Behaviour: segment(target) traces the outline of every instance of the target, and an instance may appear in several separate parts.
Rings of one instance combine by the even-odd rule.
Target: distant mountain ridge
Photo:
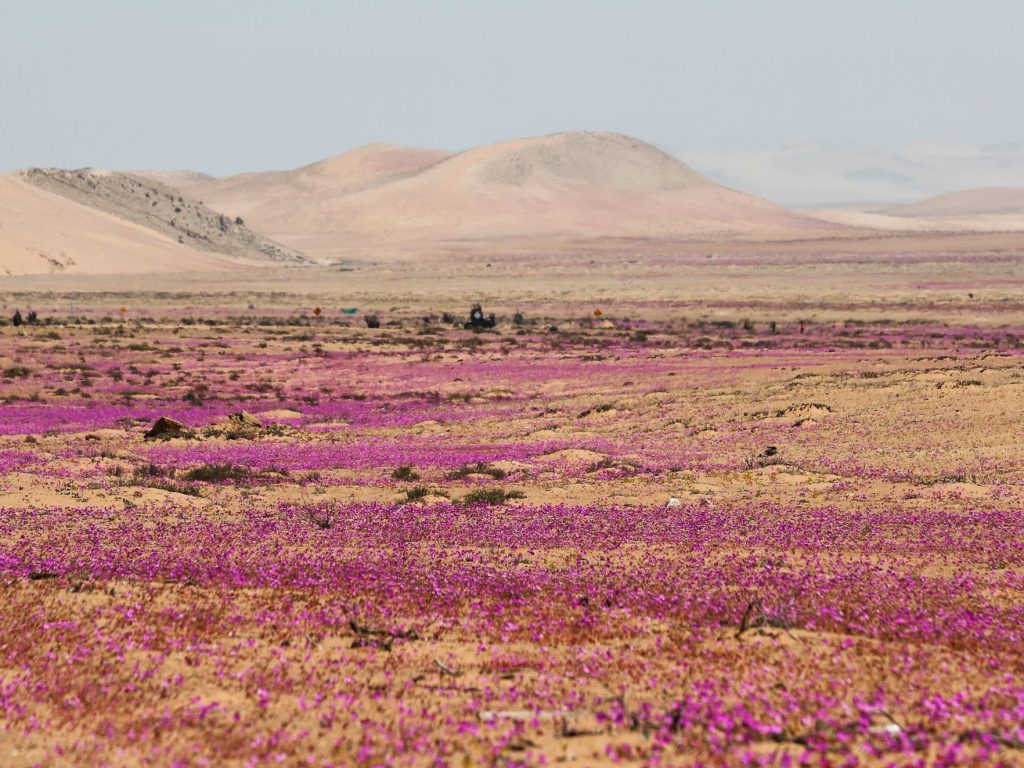
[[[891,216],[918,218],[937,218],[979,216],[1024,216],[1024,185],[1015,187],[990,187],[955,191],[946,193],[917,202],[883,210],[878,212]]]
[[[692,152],[673,150],[673,154],[716,181],[759,195],[782,205],[804,207],[844,206],[853,203],[875,208],[919,201],[952,190],[991,187],[1024,186],[1024,143],[981,145],[947,145],[926,143],[888,150],[809,144],[746,151]]]

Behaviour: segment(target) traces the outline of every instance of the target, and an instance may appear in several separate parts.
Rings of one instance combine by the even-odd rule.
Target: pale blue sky
[[[35,165],[176,169],[190,168],[214,173],[292,167],[375,141],[457,149],[504,139],[571,129],[620,131],[685,152],[740,149],[812,142],[878,147],[923,141],[981,144],[1024,141],[1024,3],[1019,0],[518,0],[367,0],[363,2],[308,0],[0,0],[0,170]]]

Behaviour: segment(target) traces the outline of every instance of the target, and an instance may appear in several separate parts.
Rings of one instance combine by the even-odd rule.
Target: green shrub
[[[392,478],[401,481],[415,481],[420,479],[420,475],[416,472],[412,466],[408,465],[404,465],[395,469],[392,473]]]
[[[452,480],[462,479],[473,474],[480,474],[489,476],[497,480],[505,479],[506,475],[505,471],[498,468],[491,467],[483,462],[478,462],[474,464],[468,464],[450,472],[446,476],[447,479]]]
[[[221,463],[205,464],[190,469],[184,474],[184,478],[189,481],[219,483],[229,480],[236,482],[247,479],[253,474],[247,468],[235,465],[229,462]]]
[[[525,494],[516,490],[506,491],[500,488],[485,488],[472,491],[463,498],[463,503],[467,505],[477,504],[498,505],[503,504],[510,500],[521,499],[525,498]]]
[[[423,486],[419,486],[409,489],[406,493],[406,500],[409,502],[416,502],[431,494],[430,493],[429,489]]]

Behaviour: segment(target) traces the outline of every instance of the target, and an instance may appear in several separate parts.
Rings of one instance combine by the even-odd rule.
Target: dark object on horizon
[[[30,324],[36,324],[38,320],[37,312],[33,311],[30,311],[27,316],[26,321]]]
[[[480,303],[473,305],[470,314],[470,320],[464,324],[464,329],[479,329],[494,328],[496,323],[495,315],[493,313],[485,318]]]
[[[770,330],[772,334],[776,334],[777,332],[777,326],[776,321],[771,321],[770,326]]]
[[[763,451],[762,456],[766,457],[770,457],[775,456],[778,452],[778,448],[775,446],[769,446]]]
[[[23,319],[20,310],[16,310],[12,318],[12,324],[16,327],[23,325]]]
[[[367,327],[373,329],[380,328],[381,324],[379,318],[375,315],[368,315],[364,317],[364,319]]]

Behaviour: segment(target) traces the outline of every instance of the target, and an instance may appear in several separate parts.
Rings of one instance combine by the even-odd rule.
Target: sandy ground
[[[986,239],[987,255],[910,251],[905,255],[847,252],[814,259],[778,252],[664,255],[664,263],[572,265],[488,265],[481,256],[428,272],[387,267],[137,279],[17,278],[7,282],[6,304],[38,307],[50,325],[0,329],[3,404],[0,665],[6,725],[0,744],[7,765],[175,764],[458,765],[748,764],[856,758],[864,765],[940,764],[948,753],[983,764],[1019,757],[1021,548],[1024,303],[1017,258]],[[497,330],[478,334],[457,327],[473,298],[499,314]],[[198,431],[185,437],[147,441],[144,430],[165,413]],[[513,494],[507,501],[466,506],[481,489]],[[242,409],[258,414],[259,427],[240,426],[227,416]],[[202,474],[225,462],[242,469],[224,476]],[[386,327],[367,329],[361,318],[372,309]]]
[[[390,248],[306,233],[339,260],[333,267],[204,270],[168,257],[136,275],[10,275],[0,285],[1,320],[35,309],[41,323],[0,329],[0,764],[35,765],[787,765],[791,763],[881,765],[1016,764],[1023,748],[1022,576],[1024,276],[1020,233],[841,233],[778,241],[624,238],[464,238]],[[473,302],[496,314],[496,328],[478,334],[461,326]],[[183,433],[149,440],[145,433],[163,415],[183,422]],[[424,158],[403,155],[382,170],[406,173]]]
[[[621,239],[546,247],[524,241],[518,249],[506,242],[507,251],[473,249],[471,242],[422,253],[416,258],[352,260],[336,268],[283,269],[251,268],[244,271],[148,275],[61,275],[9,277],[3,281],[0,303],[9,311],[30,307],[66,315],[84,311],[109,315],[125,305],[130,319],[163,310],[181,313],[229,309],[252,313],[268,310],[307,311],[320,304],[328,317],[338,317],[341,307],[354,307],[386,318],[404,313],[464,313],[475,300],[509,317],[517,308],[574,314],[631,305],[633,311],[653,319],[686,314],[710,318],[737,316],[818,319],[927,317],[966,323],[989,324],[1019,321],[1024,277],[1020,257],[1024,242],[1018,233],[893,236],[882,239],[819,239],[787,243],[654,243]]]

